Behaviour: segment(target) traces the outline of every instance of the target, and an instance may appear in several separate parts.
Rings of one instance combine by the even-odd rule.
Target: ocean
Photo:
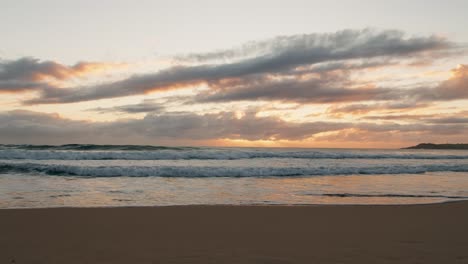
[[[257,148],[169,147],[123,145],[88,145],[72,144],[63,146],[13,145],[0,145],[0,208],[85,207],[132,206],[205,205],[219,204],[232,205],[263,204],[268,205],[350,204],[410,204],[433,203],[468,199],[468,150],[405,150]]]

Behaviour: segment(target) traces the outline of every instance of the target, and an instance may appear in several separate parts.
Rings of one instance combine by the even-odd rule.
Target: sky
[[[446,143],[466,143],[468,131],[468,60],[467,1],[381,1],[377,0],[307,1],[116,1],[12,1],[0,0],[0,144],[63,144],[72,143],[227,146],[366,148],[398,148],[423,142]]]

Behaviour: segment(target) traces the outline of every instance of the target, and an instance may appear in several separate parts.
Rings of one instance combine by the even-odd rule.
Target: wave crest
[[[302,176],[343,175],[351,175],[406,174],[420,174],[428,172],[468,172],[468,164],[454,165],[426,165],[412,166],[402,165],[380,166],[358,167],[317,167],[313,168],[309,167],[278,168],[266,167],[219,167],[211,166],[207,167],[191,166],[102,166],[98,167],[48,164],[22,163],[0,163],[0,173],[37,173],[49,175],[68,176],[99,177],[165,177],[267,177]]]
[[[208,160],[227,160],[246,159],[269,158],[319,159],[429,159],[433,160],[442,159],[468,159],[468,155],[439,154],[417,153],[370,153],[348,152],[335,152],[313,151],[308,150],[300,151],[276,151],[254,150],[232,149],[185,149],[161,149],[149,151],[126,151],[122,150],[104,151],[79,151],[75,150],[71,151],[61,150],[31,150],[9,149],[0,149],[0,159],[7,160],[23,159],[32,160],[189,160],[193,159]]]

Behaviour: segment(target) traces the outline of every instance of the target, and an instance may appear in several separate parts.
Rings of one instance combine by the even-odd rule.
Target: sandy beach
[[[0,209],[0,263],[62,263],[264,263],[459,263],[468,263],[468,201],[427,205],[347,206],[184,206],[162,207],[112,208]]]

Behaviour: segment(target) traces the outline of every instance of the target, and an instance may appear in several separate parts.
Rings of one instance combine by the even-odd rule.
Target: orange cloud
[[[80,62],[71,66],[65,65],[52,61],[41,61],[38,59],[26,57],[15,60],[4,61],[0,60],[0,93],[13,93],[36,90],[41,91],[48,89],[58,88],[60,82],[70,78],[80,76],[94,72],[102,71],[111,68],[122,67],[127,64],[89,62]]]
[[[43,71],[39,71],[32,73],[32,79],[38,81],[47,79],[52,78],[60,80],[65,80],[74,77],[82,76],[91,73],[100,72],[125,65],[125,64],[108,63],[92,62],[80,62],[72,66],[63,65],[55,62],[49,62],[47,69]]]

